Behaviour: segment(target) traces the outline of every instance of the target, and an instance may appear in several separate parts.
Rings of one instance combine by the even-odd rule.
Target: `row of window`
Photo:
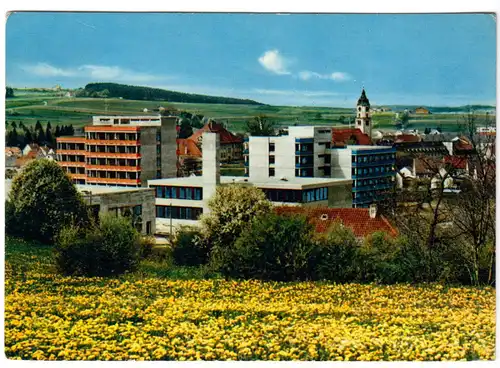
[[[351,170],[352,175],[365,176],[376,174],[380,174],[389,173],[394,171],[392,166],[379,166],[381,167],[360,168],[352,168],[352,172]]]
[[[118,179],[134,179],[132,180],[140,179],[140,172],[122,172],[108,171],[92,170],[88,170],[87,172],[87,176],[93,178],[97,178]]]
[[[200,217],[203,212],[202,208],[190,207],[165,206],[164,206],[156,205],[156,217],[159,218],[183,219],[188,220],[196,220]]]
[[[262,189],[266,196],[268,200],[274,202],[297,203],[303,203],[319,201],[326,200],[328,199],[328,188],[320,188],[304,190],[294,190],[272,189]]]
[[[83,143],[70,143],[60,142],[62,143],[57,143],[57,150],[85,150],[85,144]]]
[[[86,134],[86,138],[90,140],[130,140],[135,141],[140,140],[140,133],[113,133],[91,132],[87,132]]]
[[[353,187],[357,187],[372,186],[388,184],[392,184],[394,183],[392,179],[393,178],[379,178],[377,179],[361,180],[353,181]]]
[[[58,161],[67,162],[85,162],[85,156],[83,155],[57,155],[57,159]]]
[[[352,158],[352,162],[355,163],[367,163],[372,162],[385,161],[395,159],[395,154],[384,154],[380,155],[371,155],[357,156],[353,155]]]
[[[87,158],[87,164],[90,165],[114,166],[127,166],[136,167],[141,165],[141,160],[139,159],[123,159],[103,158]]]
[[[312,152],[314,144],[312,143],[302,143],[298,144],[295,144],[295,149],[296,151],[307,152]]]
[[[203,200],[203,192],[202,188],[196,187],[182,187],[160,186],[155,186],[157,187],[152,186],[152,188],[155,188],[155,193],[156,198],[169,198],[176,199],[199,200]]]
[[[110,153],[140,153],[140,146],[122,146],[100,145],[87,145],[87,151],[89,152]]]
[[[353,198],[358,199],[367,199],[376,197],[385,196],[389,195],[390,193],[382,191],[371,191],[369,192],[359,192],[353,193]]]
[[[295,176],[298,177],[313,177],[313,169],[311,168],[306,168],[302,169],[296,169],[295,172]]]

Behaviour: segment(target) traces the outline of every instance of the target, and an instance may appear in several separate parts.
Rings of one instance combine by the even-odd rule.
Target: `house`
[[[396,135],[394,142],[394,143],[398,144],[411,143],[417,143],[422,141],[420,140],[422,140],[420,136],[416,134],[409,134],[401,133],[403,134]]]
[[[6,147],[5,150],[5,156],[8,157],[18,157],[22,156],[22,152],[20,148],[16,147]]]
[[[192,141],[199,146],[201,146],[203,133],[207,132],[218,133],[220,137],[220,150],[221,148],[220,156],[222,162],[230,162],[244,159],[243,158],[243,139],[233,134],[223,127],[223,125],[212,120],[209,120],[203,127],[191,135],[188,139]]]
[[[357,238],[363,238],[376,232],[382,231],[392,236],[397,236],[398,232],[386,218],[378,213],[376,204],[368,208],[339,208],[317,207],[297,207],[281,206],[275,208],[275,212],[280,215],[303,215],[314,228],[317,233],[326,233],[336,222],[340,222],[343,226],[351,229]]]
[[[372,143],[370,137],[366,134],[362,132],[359,128],[352,128],[342,129],[332,128],[332,147],[344,147],[349,144],[350,145],[371,145]]]
[[[415,114],[421,114],[426,115],[430,114],[430,112],[427,108],[423,107],[419,107],[415,109]]]
[[[22,153],[23,156],[27,156],[30,152],[34,151],[38,152],[38,151],[40,147],[38,144],[34,143],[29,143],[31,144],[28,144],[23,148]]]

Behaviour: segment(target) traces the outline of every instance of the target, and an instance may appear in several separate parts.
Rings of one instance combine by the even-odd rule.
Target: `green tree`
[[[193,133],[193,129],[191,125],[190,120],[186,118],[187,119],[182,119],[180,125],[179,136],[177,136],[181,139],[184,139],[190,137]]]
[[[271,204],[260,189],[253,187],[246,187],[238,185],[218,186],[215,195],[208,200],[209,213],[202,216],[201,221],[202,231],[207,248],[211,250],[210,258],[215,268],[219,268],[223,266],[225,252],[232,247],[235,241],[248,226],[253,218],[260,215],[266,214],[271,212]]]
[[[14,179],[8,197],[8,201],[12,211],[6,219],[6,233],[40,241],[44,243],[50,243],[61,228],[71,223],[86,223],[88,217],[86,209],[81,196],[74,185],[64,171],[56,162],[46,159],[32,160]]]
[[[315,279],[339,282],[353,282],[358,280],[360,272],[359,259],[360,245],[353,232],[350,228],[345,227],[339,222],[335,222],[325,235],[317,237],[319,243],[311,263],[311,268]]]
[[[68,275],[97,276],[115,275],[134,270],[139,263],[141,251],[141,237],[128,218],[107,214],[100,217],[98,225],[94,224],[88,229],[72,225],[64,227],[56,237],[56,263],[61,273]]]
[[[14,97],[14,92],[13,88],[9,87],[6,87],[6,98],[10,98]]]
[[[282,216],[275,214],[264,214],[253,219],[249,228],[241,234],[228,254],[224,270],[228,275],[233,277],[280,281],[286,281],[303,280],[309,278],[309,260],[315,248],[315,243],[312,236],[313,232],[312,226],[307,221],[305,217],[299,216]]]
[[[247,132],[252,136],[275,136],[275,129],[276,125],[274,121],[272,121],[265,115],[258,115],[252,120],[247,122]]]

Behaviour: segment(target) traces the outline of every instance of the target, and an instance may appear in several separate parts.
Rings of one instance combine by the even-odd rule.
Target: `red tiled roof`
[[[22,152],[20,148],[16,147],[6,147],[5,150],[5,154],[9,155],[13,155],[18,156],[22,154]]]
[[[415,167],[415,174],[419,175],[420,174],[435,174],[439,168],[441,168],[443,164],[442,160],[438,159],[438,158],[426,156],[423,155],[414,159]]]
[[[332,131],[332,142],[334,146],[345,146],[349,140],[353,139],[357,140],[355,144],[360,145],[371,145],[371,141],[370,137],[366,134],[362,133],[361,129],[355,128],[337,129],[333,128]]]
[[[408,134],[401,134],[396,136],[394,143],[416,143],[421,142],[421,140],[420,136],[416,135]]]
[[[15,162],[15,167],[21,168],[29,162],[35,159],[36,159],[36,154],[34,155],[33,156],[31,151],[28,155],[21,157],[17,158]]]
[[[444,163],[446,163],[450,164],[456,169],[466,169],[467,165],[467,160],[465,157],[453,156],[445,156],[444,159]]]
[[[473,150],[473,146],[468,142],[468,140],[462,137],[461,137],[455,142],[454,143],[454,149],[458,150],[467,151],[471,151]]]
[[[177,156],[185,156],[183,155],[189,156],[202,157],[202,154],[199,148],[193,140],[189,139],[177,139]]]
[[[195,142],[197,142],[200,138],[204,132],[208,132],[219,133],[220,139],[220,144],[240,143],[244,142],[242,138],[236,136],[224,128],[221,124],[214,122],[210,121],[188,138],[189,139]]]
[[[370,218],[369,213],[369,209],[365,208],[337,208],[315,207],[281,206],[275,208],[276,213],[280,215],[305,215],[308,220],[315,228],[316,232],[320,233],[324,233],[333,225],[335,221],[340,221],[344,226],[352,229],[356,237],[364,237],[378,231],[383,231],[392,236],[396,236],[398,232],[389,222],[385,217],[378,215],[374,218]]]

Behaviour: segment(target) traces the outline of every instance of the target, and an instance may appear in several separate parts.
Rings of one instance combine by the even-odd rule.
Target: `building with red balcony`
[[[124,186],[134,187],[147,186],[147,180],[162,178],[176,177],[176,117],[150,116],[94,116],[92,125],[84,127],[85,137],[57,137],[57,160],[77,184]]]

